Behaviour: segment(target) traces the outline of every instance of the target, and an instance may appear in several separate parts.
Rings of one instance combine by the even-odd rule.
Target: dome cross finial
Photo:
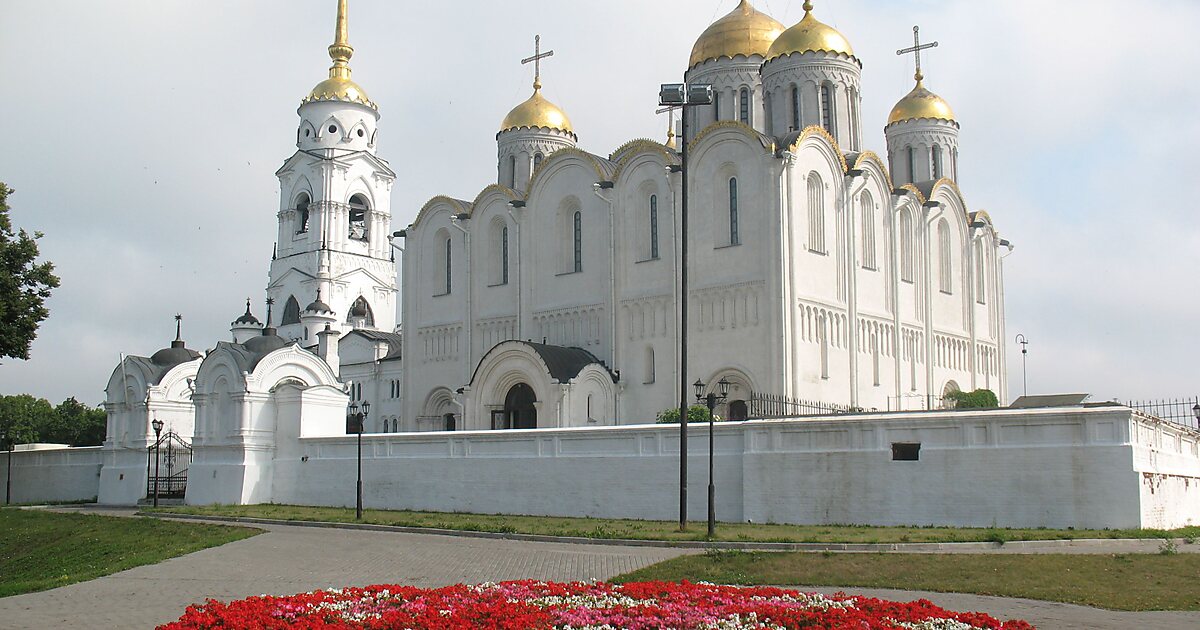
[[[916,67],[915,80],[919,83],[924,79],[921,63],[921,51],[938,47],[939,43],[936,41],[926,44],[920,44],[919,26],[913,26],[914,36],[914,46],[909,48],[902,49],[897,51],[897,55],[914,54]]]
[[[813,4],[810,0],[806,0],[803,5],[803,9],[807,14],[813,12]]]
[[[535,55],[521,60],[522,65],[530,63],[534,63],[535,67],[535,78],[533,86],[535,90],[540,90],[542,86],[540,79],[540,63],[542,59],[548,58],[554,56],[554,51],[541,52],[540,43],[540,34],[535,36]]]
[[[348,0],[339,0],[337,13],[334,43],[328,47],[328,51],[331,59],[334,63],[330,70],[330,78],[350,79],[351,75],[351,70],[349,66],[349,62],[353,55],[354,50],[348,41]]]

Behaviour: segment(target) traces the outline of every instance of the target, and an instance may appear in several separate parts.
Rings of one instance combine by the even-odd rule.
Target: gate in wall
[[[188,469],[192,458],[192,449],[190,444],[173,431],[169,431],[148,448],[147,467],[147,484],[146,497],[153,497],[157,491],[158,498],[184,498],[186,490]]]

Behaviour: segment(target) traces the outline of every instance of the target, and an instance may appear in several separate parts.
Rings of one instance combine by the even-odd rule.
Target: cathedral
[[[329,74],[301,101],[294,152],[277,172],[282,202],[262,321],[248,302],[228,338],[203,354],[187,348],[181,337],[150,357],[124,357],[107,384],[109,429],[100,500],[126,503],[144,495],[145,466],[153,419],[194,443],[193,477],[235,477],[236,494],[191,495],[188,502],[251,502],[269,492],[249,482],[271,466],[277,439],[345,434],[346,405],[371,403],[365,431],[383,433],[643,425],[679,403],[679,309],[686,298],[689,312],[688,373],[708,389],[724,379],[731,387],[719,414],[731,420],[770,415],[766,403],[886,411],[934,408],[948,392],[987,388],[1006,400],[1002,255],[1007,248],[987,212],[969,209],[958,186],[960,125],[948,103],[926,88],[918,60],[914,87],[889,114],[884,155],[866,149],[860,121],[862,63],[846,35],[819,21],[811,1],[800,23],[787,27],[744,1],[698,36],[683,77],[691,85],[712,85],[712,105],[686,107],[683,138],[672,125],[665,143],[636,138],[604,156],[581,149],[569,116],[546,97],[538,67],[530,97],[502,118],[496,137],[497,181],[469,199],[439,194],[428,201],[404,230],[393,225],[390,192],[398,176],[378,154],[380,108],[352,78],[346,0],[339,0]],[[689,290],[679,295],[682,187],[688,186]],[[687,180],[679,166],[687,143]]]

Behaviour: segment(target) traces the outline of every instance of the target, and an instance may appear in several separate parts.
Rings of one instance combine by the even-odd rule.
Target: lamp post
[[[369,400],[362,403],[362,414],[358,414],[359,406],[356,402],[349,405],[350,417],[350,426],[357,435],[357,470],[356,493],[356,520],[362,520],[363,511],[362,453],[362,435],[367,417],[371,406]]]
[[[1193,406],[1192,410],[1197,421],[1197,427],[1200,428],[1200,402],[1199,402]],[[10,457],[11,459],[11,454]]]
[[[680,220],[680,351],[679,355],[680,411],[680,492],[679,523],[680,531],[685,531],[687,526],[687,461],[688,403],[687,390],[688,386],[687,363],[688,303],[688,181],[687,173],[689,136],[688,131],[688,111],[690,107],[711,105],[713,101],[713,90],[711,84],[662,84],[660,90],[660,105],[682,109],[682,138],[680,171],[682,184]]]
[[[1023,395],[1028,396],[1027,385],[1027,356],[1028,352],[1027,347],[1029,343],[1026,337],[1022,334],[1018,334],[1015,341],[1022,346],[1022,360],[1023,382]]]
[[[164,423],[155,416],[151,424],[155,434],[155,464],[153,494],[153,507],[158,508],[159,492],[159,469],[161,433]]]
[[[705,384],[698,379],[694,385],[696,400],[705,402],[708,408],[709,432],[709,465],[707,537],[711,539],[715,534],[715,493],[714,470],[714,411],[716,406],[726,401],[731,383],[723,377],[718,383],[719,394],[711,392],[704,394]]]

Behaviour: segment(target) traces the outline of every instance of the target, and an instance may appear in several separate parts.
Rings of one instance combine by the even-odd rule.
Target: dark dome
[[[360,300],[355,302],[349,314],[353,317],[368,317],[368,309],[365,301]]]
[[[172,367],[195,359],[200,356],[198,352],[188,349],[184,346],[182,341],[177,341],[172,343],[171,347],[162,349],[154,353],[151,357],[151,361],[155,364],[162,367]]]
[[[246,310],[244,314],[234,321],[234,325],[249,325],[260,326],[261,322],[256,317],[252,315],[250,308],[250,300],[247,300]]]
[[[327,313],[333,313],[332,308],[318,298],[318,299],[306,307],[305,312]]]
[[[257,336],[247,341],[243,345],[249,350],[257,354],[264,355],[289,345],[288,341],[277,335],[276,334]]]

